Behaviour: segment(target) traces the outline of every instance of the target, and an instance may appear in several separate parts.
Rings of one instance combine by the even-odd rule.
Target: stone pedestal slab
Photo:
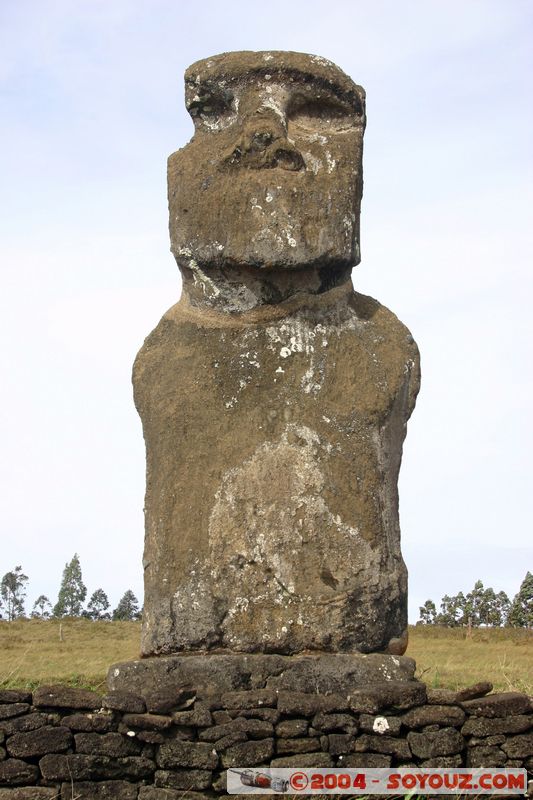
[[[197,653],[186,655],[174,655],[113,664],[109,669],[107,681],[109,690],[127,691],[143,695],[147,691],[171,690],[188,685],[196,689],[198,696],[218,695],[230,691],[265,689],[325,694],[334,692],[346,695],[352,691],[388,681],[410,681],[414,679],[415,664],[414,659],[380,654],[320,654],[289,656],[274,654],[260,654]]]

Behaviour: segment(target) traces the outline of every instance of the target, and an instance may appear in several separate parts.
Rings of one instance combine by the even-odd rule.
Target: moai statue
[[[419,387],[419,356],[411,334],[387,308],[353,290],[350,271],[360,260],[359,235],[365,95],[337,66],[320,57],[288,52],[239,52],[219,55],[192,65],[186,72],[186,104],[196,128],[191,142],[168,158],[168,184],[171,245],[183,278],[183,294],[145,341],[134,366],[135,401],[143,423],[147,454],[145,589],[142,653],[148,655],[198,651],[253,653],[404,653],[407,633],[407,575],[400,548],[397,481],[406,427]]]

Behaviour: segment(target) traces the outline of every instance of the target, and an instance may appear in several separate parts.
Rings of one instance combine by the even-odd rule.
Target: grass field
[[[40,684],[60,682],[103,690],[108,666],[114,662],[135,659],[139,653],[140,622],[91,622],[87,620],[63,620],[61,624],[57,621],[21,620],[10,623],[0,621],[0,687],[32,687]],[[407,654],[417,661],[417,676],[432,687],[458,688],[483,680],[493,681],[495,690],[516,690],[533,694],[533,631],[514,629],[477,629],[468,637],[465,630],[417,626],[410,629],[410,642]]]
[[[465,628],[449,629],[430,626],[412,626],[410,630],[410,643],[406,654],[415,659],[417,664],[417,676],[429,686],[436,688],[459,688],[481,681],[491,681],[497,691],[520,691],[533,695],[533,630],[506,628],[474,629],[469,637]]]

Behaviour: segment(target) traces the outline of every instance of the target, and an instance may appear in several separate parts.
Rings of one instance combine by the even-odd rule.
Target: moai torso
[[[419,387],[418,351],[410,334],[393,314],[374,300],[354,292],[349,275],[359,259],[359,217],[362,183],[363,91],[329,61],[299,53],[228,53],[193,65],[186,73],[187,105],[196,125],[193,141],[168,159],[171,245],[183,275],[183,295],[144,343],[134,366],[135,401],[142,419],[147,451],[145,591],[142,652],[146,654],[218,649],[249,652],[292,653],[309,651],[402,653],[406,645],[406,572],[400,549],[397,480],[406,425]]]

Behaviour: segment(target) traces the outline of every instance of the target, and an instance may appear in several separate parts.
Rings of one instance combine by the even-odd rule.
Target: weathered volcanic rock
[[[27,703],[31,702],[31,692],[27,692],[23,690],[16,690],[2,689],[0,692],[0,704],[23,703]]]
[[[362,752],[371,751],[383,754],[389,754],[404,760],[411,757],[411,751],[407,740],[386,736],[362,734],[355,742],[355,748],[356,752]]]
[[[181,770],[167,771],[162,770],[156,771],[154,781],[156,787],[165,788],[177,789],[189,791],[208,789],[210,788],[212,779],[212,772],[204,770],[195,770],[179,769]]]
[[[135,756],[119,758],[80,754],[63,755],[47,754],[39,761],[39,767],[43,778],[47,781],[65,781],[72,780],[87,781],[113,779],[130,779],[135,780],[150,777],[155,770],[155,764],[150,759]]]
[[[429,705],[410,710],[401,718],[401,722],[408,728],[421,728],[429,725],[452,726],[458,727],[465,721],[465,714],[460,708],[452,706]]]
[[[59,753],[68,750],[72,743],[72,735],[69,729],[65,727],[44,726],[32,731],[17,733],[10,737],[7,744],[7,749],[10,756],[17,758],[32,758],[45,755],[50,752]]]
[[[533,756],[533,733],[529,733],[512,737],[506,740],[506,742],[502,745],[502,749],[505,751],[509,758],[525,758]]]
[[[74,731],[101,733],[107,733],[113,730],[114,724],[113,717],[108,712],[102,713],[93,713],[87,714],[77,713],[66,716],[62,718],[62,724]]]
[[[158,766],[164,769],[171,769],[179,767],[195,768],[205,770],[210,770],[216,768],[218,763],[218,757],[212,745],[205,743],[196,743],[171,740],[162,745],[159,750],[157,758]]]
[[[94,692],[89,690],[71,687],[64,685],[44,685],[36,689],[33,694],[33,705],[37,707],[67,708],[74,709],[96,709],[100,708],[102,704],[102,700],[101,696]]]
[[[492,718],[500,718],[527,713],[531,708],[530,698],[525,694],[514,692],[505,692],[465,701],[461,703],[462,708],[469,714],[473,716]]]
[[[357,713],[362,713],[374,714],[383,709],[405,710],[414,707],[423,705],[426,701],[426,685],[418,681],[408,681],[390,680],[385,682],[375,683],[364,688],[353,691],[350,696],[350,708]]]
[[[25,714],[29,709],[29,704],[25,703],[20,703],[11,703],[0,705],[0,720],[5,720]]]
[[[7,736],[11,736],[16,733],[30,731],[41,728],[50,722],[49,715],[39,712],[32,713],[1,721],[1,729]]]
[[[325,296],[280,318],[245,327],[203,326],[201,316],[189,320],[180,305],[173,309],[146,343],[135,368],[136,400],[143,417],[148,456],[147,512],[158,515],[157,535],[147,541],[150,572],[158,574],[147,588],[148,607],[143,640],[145,653],[222,646],[241,651],[384,650],[404,632],[406,575],[399,548],[396,487],[402,439],[419,381],[410,379],[417,357],[410,335],[391,314],[370,299],[343,291],[338,297]],[[186,492],[171,488],[188,485]]]
[[[136,713],[144,713],[146,710],[146,704],[143,698],[131,692],[125,692],[115,691],[105,695],[102,700],[104,708],[123,712]]]
[[[260,704],[260,700],[274,699],[272,692],[308,693],[307,702],[316,704],[317,691],[323,694],[352,693],[354,697],[362,686],[369,697],[370,711],[389,704],[407,708],[425,700],[425,685],[413,680],[415,662],[411,658],[380,654],[332,654],[287,656],[275,654],[210,653],[207,659],[205,654],[175,655],[114,664],[108,672],[108,687],[113,690],[128,689],[142,694],[145,687],[169,688],[192,684],[196,687],[199,697],[213,695],[227,697],[230,708],[248,702],[234,693],[246,690],[268,690],[269,694],[254,694],[252,702]],[[141,720],[148,716],[136,715]],[[405,704],[411,698],[412,702]]]
[[[526,731],[533,725],[533,719],[525,715],[518,715],[514,716],[508,716],[501,718],[472,717],[467,720],[462,728],[461,732],[465,735],[472,735],[478,737],[487,737],[493,735],[513,733],[521,733]]]
[[[265,288],[255,275],[262,270],[295,271],[317,265],[326,272],[360,263],[359,222],[362,187],[362,152],[365,121],[365,91],[328,60],[299,52],[229,52],[191,64],[185,75],[185,103],[195,125],[195,136],[186,146],[169,157],[168,172],[169,225],[172,250],[181,268],[190,272],[208,285],[197,287],[209,299],[209,281],[218,270],[224,273],[224,285],[230,292],[232,275],[227,275],[229,266],[244,264],[252,267],[249,280]],[[247,307],[248,294],[232,292],[233,308]]]
[[[459,753],[465,748],[465,741],[459,732],[452,728],[445,728],[435,731],[429,731],[420,733],[416,732],[410,732],[407,738],[412,751],[414,755],[420,758],[428,759],[441,756],[446,756]]]
[[[54,788],[40,787],[36,786],[30,787],[29,786],[17,788],[0,788],[0,800],[58,800],[57,790]],[[116,800],[123,800],[121,797]],[[81,797],[81,795],[76,795],[76,797]]]
[[[299,652],[303,650],[384,651],[406,631],[406,570],[400,553],[396,484],[406,423],[418,389],[417,354],[411,335],[391,313],[369,298],[353,293],[351,287],[289,302],[265,315],[262,324],[241,325],[223,317],[209,319],[180,303],[167,314],[139,354],[134,373],[137,405],[143,419],[148,461],[146,587],[143,650],[146,654],[219,647],[242,651]]]
[[[308,767],[313,768],[323,768],[333,766],[334,763],[332,757],[327,753],[320,753],[316,752],[312,753],[284,756],[270,760],[270,767],[304,768]]]
[[[72,800],[73,796],[77,800],[136,800],[138,791],[137,786],[126,781],[93,781],[69,783],[62,784],[61,791],[61,800]],[[52,797],[56,798],[55,793]]]
[[[15,758],[9,758],[0,762],[0,785],[14,786],[33,783],[37,781],[39,775],[39,771],[36,765],[26,763],[25,761]]]
[[[402,654],[406,646],[406,571],[400,549],[397,482],[406,427],[419,387],[418,349],[406,327],[376,300],[354,292],[349,275],[359,260],[359,217],[362,188],[362,142],[365,123],[365,92],[339,69],[322,58],[292,53],[231,53],[196,63],[186,73],[186,102],[196,127],[193,140],[169,159],[168,179],[171,245],[183,277],[183,294],[144,343],[133,368],[135,402],[142,420],[147,456],[145,584],[142,655],[214,650],[292,654],[306,651]]]
[[[79,733],[75,735],[75,749],[77,753],[92,755],[100,755],[114,757],[121,757],[135,755],[139,755],[142,749],[140,743],[117,732],[111,732],[103,735],[96,733]]]

